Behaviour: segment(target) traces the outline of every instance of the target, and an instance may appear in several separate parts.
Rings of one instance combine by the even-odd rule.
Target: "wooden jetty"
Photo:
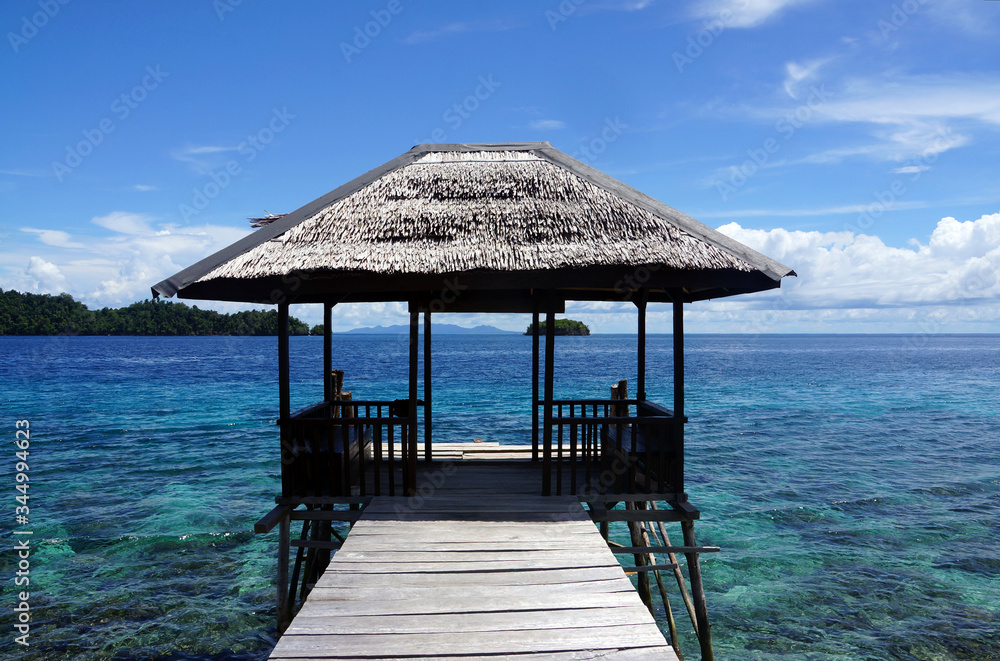
[[[456,459],[442,480],[426,467],[420,471],[418,486],[439,484],[426,498],[384,497],[372,497],[269,658],[273,659],[447,659],[677,659],[578,497],[545,497],[538,495],[538,467],[529,462],[531,448],[441,448],[448,455],[502,456],[525,455],[520,464],[490,465],[497,461]]]
[[[611,553],[631,556],[642,603],[652,609],[650,573],[666,603],[662,574],[673,573],[706,661],[714,659],[701,575],[693,522],[700,516],[685,492],[684,304],[776,288],[792,270],[542,142],[421,145],[289,213],[255,224],[256,232],[153,286],[153,296],[274,304],[278,309],[278,411],[281,488],[276,507],[254,527],[262,533],[278,527],[278,631],[286,631],[272,658],[504,658],[594,658],[608,651],[623,659],[670,658],[661,641],[617,587],[627,584]],[[484,452],[434,445],[431,315],[446,312],[531,314],[532,395],[518,403],[532,414],[531,449],[519,450],[521,462],[492,459],[463,479],[440,472],[457,461],[444,455]],[[633,398],[621,382],[608,399],[556,399],[554,318],[572,301],[629,302],[636,311],[636,365]],[[344,400],[334,362],[332,310],[337,304],[403,302],[409,313],[408,388],[400,400]],[[292,412],[288,313],[292,304],[323,305],[323,402]],[[672,409],[646,397],[646,309],[662,304],[670,311],[673,342]],[[631,545],[616,547],[608,537],[611,525],[627,526]],[[680,523],[684,547],[671,547],[665,523]],[[684,555],[690,589],[675,562]],[[678,647],[671,614],[667,608],[672,647]],[[621,647],[627,629],[639,647]],[[535,610],[511,606],[538,598]],[[400,503],[412,518],[395,518]],[[577,593],[607,584],[611,591]],[[545,316],[544,350],[538,327]],[[420,612],[383,612],[384,606]]]

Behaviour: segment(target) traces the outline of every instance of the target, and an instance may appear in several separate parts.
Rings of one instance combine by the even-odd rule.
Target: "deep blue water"
[[[700,542],[724,548],[702,560],[718,659],[899,659],[927,661],[1000,659],[1000,336],[881,336],[691,336],[687,345],[688,493],[704,515],[697,527]],[[8,659],[265,659],[273,643],[275,535],[253,536],[252,523],[269,510],[278,489],[276,347],[275,338],[0,338],[3,434],[13,442],[16,419],[31,422],[29,524],[16,525],[14,442],[4,444],[0,486],[7,513],[0,517],[3,630],[0,651]],[[530,438],[530,339],[520,336],[438,336],[434,338],[435,424],[437,439],[525,442]],[[612,382],[635,377],[635,339],[624,335],[557,338],[557,397],[605,397]],[[335,337],[335,366],[346,371],[345,386],[358,398],[405,397],[406,337],[344,335]],[[28,649],[14,644],[15,530],[31,530],[30,600],[33,617]],[[321,340],[292,337],[293,408],[320,400]],[[672,404],[670,336],[649,337],[647,389],[651,400]],[[698,657],[688,635],[687,656]]]

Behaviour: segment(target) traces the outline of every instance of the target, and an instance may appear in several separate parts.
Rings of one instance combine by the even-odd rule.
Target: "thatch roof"
[[[773,288],[792,270],[543,143],[423,145],[263,227],[250,236],[153,287],[154,295],[275,303],[275,287],[293,301],[348,300],[404,300],[439,290],[447,278],[458,279],[464,290],[518,298],[518,292],[554,288],[565,298],[620,300],[629,283],[645,284],[655,292],[661,287],[684,288],[686,301]]]

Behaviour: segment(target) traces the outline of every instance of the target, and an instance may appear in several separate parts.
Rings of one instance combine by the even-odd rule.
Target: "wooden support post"
[[[552,402],[554,398],[554,377],[555,295],[550,289],[547,293],[546,308],[546,315],[544,389],[544,427],[543,438],[542,495],[546,496],[551,495],[552,447]]]
[[[534,295],[532,303],[533,308],[532,317],[532,398],[531,406],[532,416],[532,461],[537,461],[539,457],[539,420],[538,411],[539,389],[538,385],[540,360],[539,355],[540,348],[539,339],[540,335],[539,322],[539,304],[538,297]]]
[[[289,351],[289,307],[286,302],[278,305],[278,359],[279,411],[278,421],[279,427],[279,455],[282,459],[282,495],[291,496],[293,489],[291,469],[286,462],[286,457],[292,457],[292,434],[290,422],[290,374]]]
[[[332,367],[332,309],[335,303],[329,302],[324,302],[324,312],[323,321],[324,325],[323,348],[324,401],[331,403],[331,413],[332,411],[332,402],[339,397],[339,391],[335,391],[333,380]]]
[[[424,354],[424,458],[426,462],[432,462],[432,407],[431,348],[432,331],[431,324],[431,312],[429,308],[424,311],[424,344],[423,348]]]
[[[677,289],[671,291],[673,302],[673,311],[674,405],[673,443],[675,450],[675,455],[672,464],[671,486],[675,490],[678,502],[687,502],[687,496],[684,492],[684,434],[685,412],[684,373],[684,334],[683,311],[683,290]]]
[[[638,309],[637,350],[637,365],[638,373],[636,398],[639,400],[646,400],[646,394],[645,382],[646,372],[646,314],[648,294],[648,289],[644,287],[638,291],[638,299],[635,303]]]
[[[290,416],[290,375],[289,352],[289,306],[286,302],[278,306],[278,343],[279,397],[279,419],[284,423]]]
[[[652,602],[649,577],[649,572],[642,571],[637,574],[637,591],[642,601],[647,607],[651,614],[655,614]],[[633,547],[649,546],[643,542],[642,527],[643,523],[639,521],[628,521],[628,526]],[[648,565],[648,558],[646,554],[640,553],[634,553],[634,559],[636,567],[643,567]],[[634,510],[645,509],[645,503],[628,501],[626,505],[626,510]]]
[[[698,634],[702,655],[702,661],[714,661],[714,655],[711,636],[710,624],[708,618],[706,601],[700,568],[699,553],[686,553],[691,590],[698,624]],[[681,521],[685,545],[692,547],[697,546],[694,530],[694,521]]]
[[[408,433],[406,445],[403,449],[404,493],[408,496],[416,496],[416,486],[415,482],[417,453],[417,419],[418,381],[419,319],[419,312],[415,301],[411,301],[410,306],[409,366],[409,396]]]
[[[279,524],[279,533],[277,579],[277,631],[280,636],[291,622],[291,610],[288,603],[288,570],[290,543],[290,517],[286,511]]]

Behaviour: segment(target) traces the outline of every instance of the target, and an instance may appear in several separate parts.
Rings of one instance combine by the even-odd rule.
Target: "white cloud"
[[[77,249],[85,248],[84,244],[73,241],[71,236],[66,232],[59,230],[51,230],[28,228],[21,228],[21,232],[36,234],[41,242],[45,244],[57,247]]]
[[[157,186],[137,184],[132,187],[132,189],[141,192],[147,192],[157,190]]]
[[[420,44],[438,40],[442,38],[461,34],[483,32],[495,32],[508,30],[519,26],[513,22],[497,19],[493,20],[454,22],[435,28],[423,31],[415,31],[402,39],[402,43],[410,45]]]
[[[228,153],[238,151],[237,147],[210,145],[196,146],[188,145],[184,147],[175,149],[170,152],[171,157],[178,161],[189,164],[198,175],[208,174],[219,167],[223,160],[223,156]]]
[[[973,221],[959,222],[952,218],[944,218],[938,223],[926,246],[915,240],[910,248],[886,246],[878,237],[848,231],[823,233],[784,230],[749,230],[734,223],[718,228],[724,233],[795,269],[800,278],[785,280],[785,305],[798,309],[907,307],[933,305],[956,305],[984,303],[994,308],[1000,306],[1000,216],[999,212]]]
[[[785,9],[814,2],[814,0],[700,0],[692,4],[692,12],[695,18],[711,20],[718,20],[728,27],[745,28],[756,27],[780,15]]]
[[[64,231],[25,229],[24,231],[38,235],[42,245],[34,244],[43,250],[36,253],[26,268],[9,267],[0,273],[0,287],[40,293],[58,293],[64,291],[92,306],[119,306],[149,297],[151,285],[245,236],[251,230],[217,225],[186,226],[156,225],[154,218],[141,214],[117,211],[91,220],[94,224],[111,231],[107,235],[95,237],[90,232],[85,243],[75,239],[72,235]],[[45,245],[58,249],[73,248],[77,251],[68,259],[63,250],[44,251]],[[6,263],[13,264],[17,262],[5,258]]]
[[[31,291],[50,294],[57,294],[65,291],[66,279],[57,266],[37,256],[31,256],[24,273],[31,286]]]
[[[566,128],[566,125],[564,121],[551,119],[546,119],[542,120],[534,120],[529,123],[529,128],[536,130],[557,130]]]
[[[820,68],[830,61],[830,58],[824,59],[813,60],[801,63],[789,62],[785,64],[786,74],[784,84],[784,88],[789,97],[794,98],[799,98],[798,88],[801,83],[810,81],[815,78]]]
[[[105,216],[92,218],[93,223],[112,231],[130,235],[147,235],[153,232],[149,225],[150,218],[141,214],[137,214],[124,212],[113,212]]]
[[[931,169],[931,167],[926,165],[912,165],[910,166],[905,166],[893,169],[890,173],[899,174],[917,174]]]

